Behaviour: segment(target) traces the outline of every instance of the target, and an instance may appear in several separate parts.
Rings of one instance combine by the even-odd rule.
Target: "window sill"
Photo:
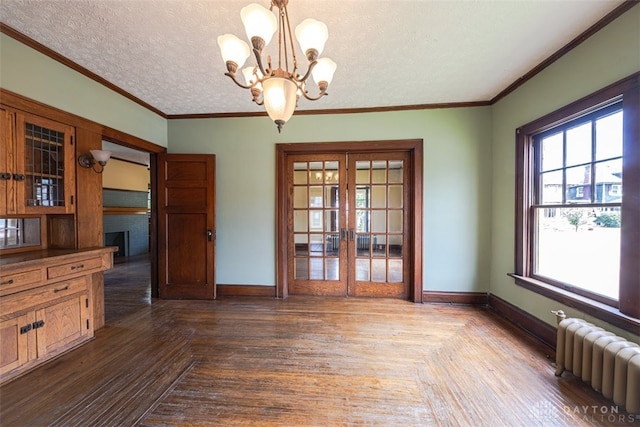
[[[599,319],[633,334],[638,335],[640,330],[640,320],[621,313],[618,309],[599,302],[550,285],[538,280],[523,276],[521,276],[511,273],[507,274],[514,279],[516,284],[544,296],[581,311],[589,315]]]

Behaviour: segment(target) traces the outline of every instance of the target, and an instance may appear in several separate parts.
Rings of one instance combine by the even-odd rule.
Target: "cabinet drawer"
[[[58,299],[81,292],[87,291],[87,278],[85,276],[49,285],[36,288],[30,290],[9,295],[2,298],[2,303],[0,306],[0,319],[6,318],[15,313],[33,308],[49,302]]]
[[[2,275],[0,278],[0,296],[11,294],[25,289],[31,287],[32,284],[40,282],[42,273],[41,269],[35,269],[7,275]]]
[[[47,279],[55,279],[65,277],[72,277],[72,276],[85,274],[89,271],[102,268],[102,257],[93,257],[69,263],[52,266],[47,268]]]

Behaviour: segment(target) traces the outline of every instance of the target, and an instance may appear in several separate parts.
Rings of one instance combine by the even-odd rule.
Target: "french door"
[[[289,196],[287,206],[287,263],[288,293],[335,296],[375,296],[407,299],[411,294],[410,256],[411,200],[410,156],[407,151],[358,153],[294,154],[287,157],[287,183]]]

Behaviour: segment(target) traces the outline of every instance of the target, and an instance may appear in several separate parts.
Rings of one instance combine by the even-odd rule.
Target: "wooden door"
[[[408,231],[410,227],[410,208],[409,155],[405,152],[349,154],[348,165],[349,210],[348,214],[349,240],[348,250],[349,276],[349,296],[387,297],[407,299],[410,294],[410,277],[409,270],[410,260],[408,252],[411,236]]]
[[[347,153],[289,155],[287,170],[290,191],[288,200],[288,277],[293,278],[289,286],[289,293],[331,296],[356,296],[408,298],[410,294],[409,221],[410,191],[408,167],[409,155],[405,152],[355,154]]]
[[[0,349],[0,376],[25,364],[28,360],[28,333],[31,329],[31,323],[26,315],[21,315],[7,320],[0,321],[0,338],[2,342]]]
[[[290,156],[288,160],[288,178],[292,194],[289,198],[289,212],[291,228],[289,234],[288,275],[293,278],[290,289],[291,293],[334,296],[344,296],[347,292],[347,281],[346,184],[345,154],[325,154],[323,155],[304,155]]]
[[[165,299],[214,299],[216,295],[215,282],[215,156],[195,154],[159,154],[157,166],[158,192],[158,267],[159,297]]]
[[[50,305],[36,311],[36,323],[40,322],[40,326],[36,328],[37,353],[38,359],[58,351],[66,347],[70,344],[84,337],[90,333],[90,320],[88,314],[88,298],[86,294],[80,294],[70,298]]]
[[[19,213],[50,214],[75,212],[75,151],[74,147],[75,129],[68,125],[47,119],[17,112],[16,119],[16,172],[13,179],[18,181],[17,190],[17,208]]]

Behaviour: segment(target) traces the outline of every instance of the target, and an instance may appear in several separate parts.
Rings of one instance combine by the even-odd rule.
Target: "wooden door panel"
[[[41,357],[59,349],[83,336],[83,331],[87,329],[86,323],[88,319],[83,319],[82,303],[88,298],[84,294],[44,308],[36,312],[36,320],[44,322],[42,327],[37,330],[37,335],[38,357]]]
[[[206,258],[208,241],[206,237],[207,221],[206,214],[169,214],[167,218],[167,244],[172,248],[171,255],[167,260],[168,264],[167,277],[167,286],[207,286]],[[201,238],[194,239],[198,233]]]
[[[206,212],[207,201],[207,188],[166,188],[166,207],[181,210],[191,210],[195,208],[204,212]]]
[[[28,333],[21,333],[20,329],[24,326],[30,324],[26,315],[22,315],[0,322],[0,340],[3,344],[0,347],[0,374],[3,374],[23,365],[28,359]]]
[[[159,296],[165,299],[215,299],[215,287],[215,155],[159,154],[158,159],[158,266]]]

